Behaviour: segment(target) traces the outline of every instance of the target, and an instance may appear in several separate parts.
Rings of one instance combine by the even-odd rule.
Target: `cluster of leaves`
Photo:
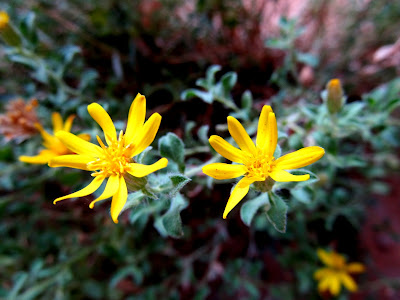
[[[290,266],[297,265],[302,271],[295,274],[299,284],[287,299],[291,299],[297,293],[305,295],[310,292],[314,268],[304,260],[308,255],[317,264],[314,251],[318,245],[331,243],[333,240],[326,240],[322,235],[334,232],[340,224],[347,224],[353,232],[360,228],[363,215],[372,195],[388,192],[390,188],[384,183],[385,176],[396,169],[399,163],[398,158],[392,156],[392,151],[400,145],[397,137],[400,133],[400,127],[393,115],[394,110],[400,106],[399,94],[400,90],[399,81],[395,80],[372,91],[359,100],[343,104],[338,113],[329,113],[326,100],[325,91],[322,93],[323,103],[304,102],[280,111],[285,115],[279,117],[280,125],[279,139],[280,147],[276,149],[275,157],[306,146],[307,141],[325,148],[326,153],[323,160],[310,168],[292,171],[295,175],[310,174],[310,180],[300,183],[275,183],[271,192],[263,193],[252,192],[247,196],[247,200],[241,207],[240,215],[243,223],[249,226],[253,223],[257,230],[266,231],[277,238],[272,228],[286,234],[279,236],[279,239],[299,242],[299,248],[309,253],[302,259],[293,257],[299,250],[286,249],[286,255],[281,258],[284,265]],[[214,79],[217,67],[213,66],[208,69],[206,79],[200,79],[197,84],[206,90],[188,90],[182,94],[185,101],[188,96],[196,96],[207,103],[212,102],[212,95],[216,95],[214,101],[220,101],[219,94],[215,92],[221,90],[223,79],[233,76],[232,72],[222,75],[220,82]],[[251,134],[257,123],[257,118],[245,118],[246,126]],[[310,235],[309,225],[323,223],[325,228],[310,227],[316,236],[307,240],[302,237]],[[251,114],[243,108],[233,110],[232,115]],[[224,99],[232,99],[231,88],[224,90]],[[279,99],[275,98],[276,104],[280,103]],[[203,82],[214,83],[204,85]],[[273,227],[266,224],[267,220]],[[301,265],[307,265],[305,270]],[[363,178],[360,183],[359,175]],[[230,108],[229,104],[224,107]],[[341,243],[340,238],[336,241]]]

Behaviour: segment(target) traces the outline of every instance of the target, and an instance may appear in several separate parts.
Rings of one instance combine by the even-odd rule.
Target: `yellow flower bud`
[[[0,34],[3,40],[10,46],[12,46],[17,47],[21,45],[21,39],[19,35],[10,23],[9,20],[9,15],[4,11],[0,11]]]
[[[4,11],[0,11],[0,30],[1,30],[7,26],[9,22],[9,18],[8,14]]]
[[[327,106],[330,113],[333,114],[339,112],[343,104],[343,95],[344,97],[343,91],[340,80],[338,79],[333,79],[328,82],[327,87]]]

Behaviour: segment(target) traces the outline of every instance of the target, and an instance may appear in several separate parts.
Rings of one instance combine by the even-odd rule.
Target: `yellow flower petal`
[[[157,114],[159,113],[155,113],[151,115],[151,116],[146,122],[140,131],[135,138],[133,151],[131,156],[133,157],[134,156],[140,153],[149,146],[153,141],[156,135],[160,125],[161,119],[161,115]]]
[[[49,160],[57,156],[58,154],[50,150],[41,150],[37,156],[20,156],[19,159],[20,161],[33,164],[46,164],[50,161]]]
[[[315,271],[313,275],[314,279],[319,280],[320,280],[325,277],[328,276],[330,276],[332,274],[332,270],[329,268],[322,268]]]
[[[98,146],[84,140],[71,133],[63,131],[59,131],[56,135],[62,142],[63,144],[73,152],[78,154],[95,157],[99,157],[103,152],[102,148]]]
[[[89,205],[90,208],[93,209],[95,203],[97,202],[111,197],[117,193],[119,186],[119,176],[117,175],[111,175],[108,180],[105,188],[103,192],[99,197],[92,201]]]
[[[212,135],[209,139],[210,144],[214,149],[217,152],[222,156],[233,162],[243,163],[245,160],[246,154],[241,150],[233,146],[226,141],[222,138],[216,135]]]
[[[139,132],[143,125],[145,120],[146,110],[146,97],[138,93],[131,105],[129,111],[127,125],[125,135],[125,146],[126,146],[132,143],[134,139],[136,134]]]
[[[265,105],[264,105],[261,112],[258,124],[258,128],[257,132],[256,143],[257,147],[261,149],[264,147],[266,139],[267,139],[268,127],[268,121],[269,113],[273,111],[272,110],[271,106]]]
[[[332,252],[328,252],[323,249],[319,248],[318,250],[317,248],[317,254],[321,261],[326,265],[330,267],[334,267],[335,266],[334,261],[334,259],[332,255]]]
[[[357,291],[358,287],[356,283],[353,278],[346,273],[342,272],[339,274],[340,280],[343,284],[350,292],[354,292]]]
[[[90,162],[94,160],[94,158],[89,156],[74,154],[70,155],[65,155],[53,157],[49,162],[49,166],[52,167],[66,167],[84,170],[88,170],[87,165]]]
[[[223,179],[229,179],[238,177],[243,175],[247,172],[247,168],[243,165],[238,165],[222,163],[213,163],[208,165],[207,165],[202,168],[203,173],[213,178],[222,180]]]
[[[340,280],[338,276],[339,275],[332,275],[330,278],[330,293],[335,296],[336,296],[340,293],[341,287]]]
[[[89,185],[82,189],[78,191],[68,195],[61,197],[58,198],[53,201],[53,204],[56,204],[56,202],[66,199],[70,198],[81,197],[86,196],[92,193],[98,189],[102,183],[104,179],[103,177],[98,176],[94,178],[94,179]]]
[[[119,188],[116,194],[113,195],[111,206],[111,216],[114,222],[114,223],[118,223],[118,217],[125,204],[126,203],[128,194],[125,180],[122,175],[119,180]]]
[[[143,177],[158,170],[166,167],[169,161],[165,158],[161,158],[161,159],[151,165],[145,165],[137,163],[131,163],[130,165],[131,169],[127,172],[133,176],[138,177]]]
[[[240,148],[244,151],[253,154],[255,154],[256,150],[256,148],[253,142],[243,127],[237,119],[231,116],[227,117],[228,123],[228,129],[231,135]]]
[[[83,134],[77,134],[77,138],[78,137],[86,141],[89,141],[91,138],[90,134],[86,134],[82,133]]]
[[[326,291],[329,290],[331,280],[331,276],[327,276],[323,278],[319,281],[318,287],[318,291],[321,293]]]
[[[269,158],[273,157],[277,144],[278,136],[277,125],[276,118],[274,113],[270,112],[268,115],[268,122],[267,131],[265,134],[265,140],[264,145],[260,148],[263,149],[267,157]]]
[[[309,179],[310,177],[310,175],[309,174],[303,175],[294,175],[290,173],[283,170],[275,169],[270,173],[270,177],[274,180],[278,182],[294,182],[305,181]]]
[[[238,184],[239,184],[239,187],[243,188],[252,184],[253,182],[258,181],[264,181],[265,179],[266,178],[255,177],[251,177],[245,176],[247,177],[242,178]]]
[[[349,263],[346,268],[346,271],[353,274],[361,273],[365,272],[365,266],[361,263]]]
[[[249,189],[249,185],[244,187],[240,187],[240,184],[243,179],[242,180],[238,182],[238,183],[234,188],[229,198],[223,214],[223,218],[226,219],[226,218],[229,213],[245,196],[248,193]]]
[[[303,167],[313,163],[320,159],[324,154],[325,152],[323,148],[316,146],[312,146],[310,147],[306,147],[291,153],[285,155],[281,157],[276,160],[276,166],[280,169],[289,170]]]
[[[115,127],[111,118],[108,114],[104,109],[104,108],[97,103],[92,103],[87,108],[89,113],[92,117],[99,125],[102,129],[105,135],[105,138],[108,145],[111,145],[111,142],[117,140],[117,136]]]
[[[75,117],[75,115],[70,115],[66,120],[64,124],[64,126],[63,130],[69,132],[71,131],[73,121]]]
[[[60,145],[60,141],[54,136],[50,134],[45,130],[43,128],[40,123],[36,123],[35,126],[37,128],[41,135],[43,139],[43,144],[46,148],[51,149],[55,149]]]
[[[52,113],[52,114],[53,132],[55,133],[60,130],[63,130],[63,123],[62,118],[60,114],[56,112]]]

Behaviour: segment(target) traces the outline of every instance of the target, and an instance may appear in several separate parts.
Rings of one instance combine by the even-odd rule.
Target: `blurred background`
[[[0,130],[2,134],[0,153],[0,299],[249,299],[400,299],[400,176],[399,172],[400,122],[400,2],[387,0],[273,0],[146,0],[124,1],[111,0],[85,1],[13,0],[0,2],[0,9],[7,12],[14,29],[21,37],[23,43],[8,41],[3,32],[3,42],[0,48]],[[83,187],[90,178],[88,173],[75,170],[50,169],[45,165],[29,165],[18,161],[19,155],[35,155],[43,142],[32,124],[37,121],[51,130],[50,112],[58,111],[64,116],[75,114],[74,131],[95,134],[99,130],[85,109],[93,100],[102,104],[120,129],[124,127],[130,103],[138,92],[147,97],[147,116],[158,111],[163,118],[157,138],[171,131],[185,142],[186,166],[196,166],[213,156],[206,139],[213,133],[227,138],[226,117],[233,111],[252,129],[264,104],[272,105],[279,121],[278,126],[288,137],[280,143],[285,153],[313,144],[323,146],[328,153],[313,170],[320,180],[296,190],[282,188],[280,192],[289,207],[286,233],[277,232],[263,215],[258,215],[246,225],[238,207],[225,221],[222,215],[233,182],[212,182],[199,172],[183,189],[187,205],[180,211],[183,234],[175,237],[167,236],[153,226],[159,216],[153,205],[144,203],[124,211],[117,226],[109,217],[109,200],[91,210],[88,206],[95,196],[64,201],[56,206],[51,203],[54,199]],[[334,249],[352,261],[361,262],[366,266],[366,272],[355,277],[359,287],[356,293],[343,292],[336,298],[328,293],[319,293],[312,273],[323,266],[316,254],[318,248]],[[347,101],[342,112],[338,113],[339,129],[330,136],[330,125],[318,116],[323,103],[321,93],[331,78],[340,78]],[[35,115],[19,114],[15,99],[36,100]],[[209,86],[199,85],[198,78],[207,78]],[[224,89],[220,94],[214,89],[221,81]],[[24,117],[24,128],[17,122]],[[206,97],[198,91],[210,92]],[[224,77],[232,80],[225,85]]]

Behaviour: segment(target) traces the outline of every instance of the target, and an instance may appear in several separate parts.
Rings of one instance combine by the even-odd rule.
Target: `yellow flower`
[[[70,133],[63,131],[58,132],[57,136],[69,149],[78,155],[67,155],[56,157],[49,162],[49,167],[67,167],[91,171],[94,178],[92,182],[86,187],[81,190],[66,196],[61,197],[54,200],[54,204],[59,201],[69,198],[82,197],[86,196],[97,190],[105,179],[109,178],[103,192],[99,197],[90,203],[89,207],[93,209],[95,202],[112,197],[111,210],[111,216],[114,222],[118,224],[118,217],[126,202],[128,193],[127,182],[134,177],[143,177],[167,166],[168,162],[167,158],[162,158],[152,165],[145,165],[137,163],[132,158],[144,150],[153,142],[161,121],[161,116],[156,112],[144,123],[146,111],[146,98],[138,93],[131,106],[129,112],[127,126],[125,133],[121,130],[118,137],[115,127],[108,113],[98,103],[93,103],[88,106],[88,112],[92,117],[100,126],[104,132],[106,144],[105,145],[98,135],[97,140],[101,147],[85,141]]]
[[[71,130],[72,124],[74,117],[73,115],[69,116],[64,123],[60,114],[56,112],[52,114],[53,132],[54,135],[52,135],[45,130],[43,128],[39,123],[35,123],[35,126],[41,134],[44,141],[43,145],[46,149],[40,151],[37,156],[20,156],[19,159],[20,161],[33,164],[46,164],[53,158],[62,155],[76,153],[71,151],[64,145],[60,139],[55,136],[59,131],[64,131],[68,132]],[[80,134],[79,137],[85,140],[89,140],[90,136],[86,134]]]
[[[227,118],[228,124],[228,129],[231,135],[240,148],[236,148],[220,137],[215,135],[211,136],[209,140],[210,144],[219,154],[237,164],[215,163],[207,165],[202,169],[204,173],[216,179],[230,179],[245,175],[236,185],[231,194],[223,214],[223,219],[240,202],[249,191],[249,186],[254,182],[259,181],[264,182],[270,177],[277,182],[304,181],[309,179],[310,175],[294,175],[285,171],[306,166],[320,159],[324,154],[324,149],[316,146],[308,147],[299,150],[285,155],[277,159],[273,157],[277,143],[278,137],[276,117],[270,106],[264,106],[259,119],[257,136],[255,145],[238,120],[230,116]]]
[[[346,263],[345,257],[333,251],[332,252],[328,252],[322,249],[318,249],[317,254],[320,259],[326,266],[317,270],[314,274],[314,279],[319,281],[318,286],[318,290],[321,294],[321,292],[329,291],[332,295],[337,296],[340,292],[342,283],[345,288],[347,288],[350,292],[354,292],[358,289],[357,285],[353,279],[349,274],[354,274],[361,273],[365,271],[365,266],[360,263]]]
[[[4,11],[0,11],[0,30],[4,28],[8,25],[9,21],[9,15]]]

